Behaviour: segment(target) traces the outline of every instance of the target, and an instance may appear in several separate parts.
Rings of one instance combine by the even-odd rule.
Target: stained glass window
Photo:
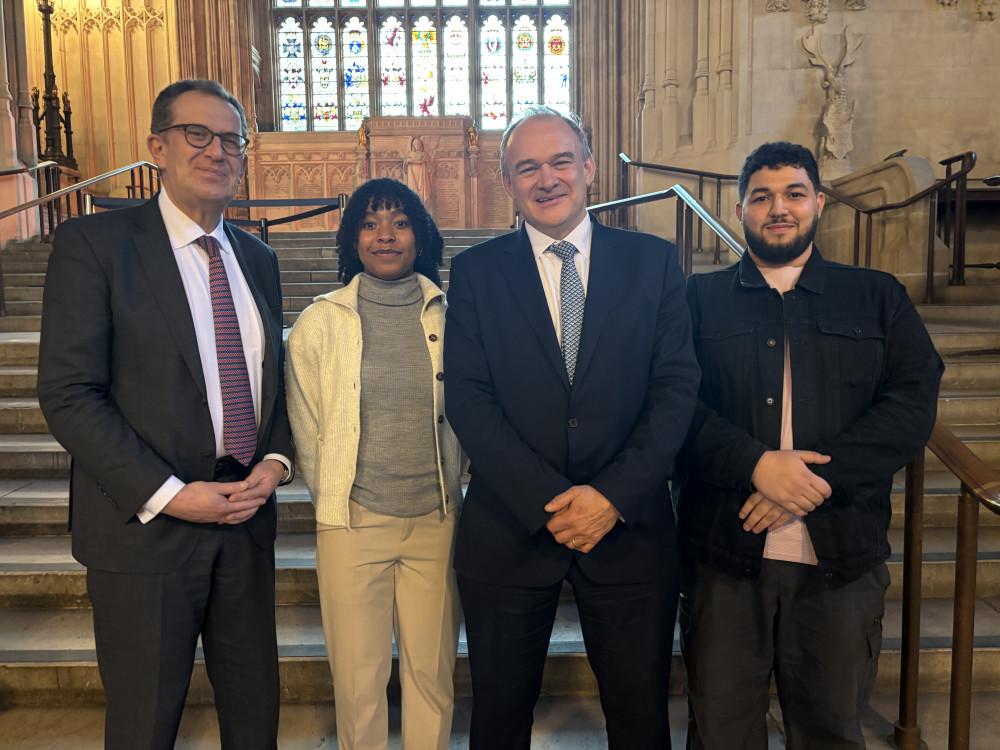
[[[506,125],[507,112],[506,71],[506,35],[503,22],[497,15],[491,15],[482,24],[480,36],[481,99],[482,103],[481,112],[483,128],[503,129]]]
[[[572,59],[576,53],[570,42],[570,13],[580,0],[272,0],[273,61],[277,127],[285,131],[356,130],[368,115],[472,117],[481,130],[502,129],[520,109],[541,102],[565,112],[572,108]]]
[[[435,116],[439,113],[438,94],[438,77],[437,32],[433,21],[427,16],[421,16],[414,23],[412,28],[411,53],[413,84],[413,97],[412,110],[414,115]]]
[[[552,15],[545,23],[543,58],[543,87],[545,94],[545,105],[566,113],[570,111],[569,77],[570,73],[569,52],[569,31],[566,23],[560,15]]]
[[[407,90],[405,32],[399,18],[390,15],[382,24],[379,34],[379,55],[381,63],[381,114],[389,116],[407,115]]]
[[[307,115],[304,67],[303,32],[301,24],[292,18],[286,18],[278,30],[278,44],[281,56],[280,68],[279,97],[281,116],[281,129],[287,131],[307,130]]]
[[[465,21],[459,16],[451,16],[445,25],[443,43],[445,115],[468,115],[470,111],[469,86],[469,32]]]
[[[538,104],[538,65],[537,32],[534,19],[526,15],[521,15],[512,28],[512,90],[513,112]]]
[[[358,17],[351,17],[344,26],[342,59],[344,91],[344,123],[346,129],[356,130],[369,113],[369,79],[368,36],[365,26]]]

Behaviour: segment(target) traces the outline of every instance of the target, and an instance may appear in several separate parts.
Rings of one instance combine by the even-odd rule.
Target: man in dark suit
[[[107,699],[106,748],[173,748],[200,634],[215,695],[223,748],[276,748],[279,694],[274,603],[275,486],[291,476],[293,451],[284,398],[280,278],[275,255],[266,245],[221,220],[246,167],[247,123],[240,102],[214,81],[184,80],[164,88],[154,104],[148,147],[160,170],[162,192],[144,205],[70,221],[58,227],[46,280],[39,366],[39,399],[51,431],[73,457],[70,503],[73,554],[87,569],[88,591],[93,607],[98,662]]]
[[[677,592],[675,529],[667,479],[691,418],[699,377],[675,246],[652,236],[606,228],[589,218],[585,200],[596,166],[578,121],[544,107],[527,112],[507,128],[501,144],[502,182],[526,221],[521,230],[466,250],[452,261],[445,345],[447,415],[471,460],[471,479],[459,526],[455,561],[467,629],[473,689],[472,749],[527,750],[551,631],[564,579],[573,586],[588,655],[598,681],[611,749],[639,750],[670,747],[666,708]]]

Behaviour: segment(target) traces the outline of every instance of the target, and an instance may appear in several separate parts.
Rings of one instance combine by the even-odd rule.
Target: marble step
[[[69,535],[56,536],[0,536],[0,607],[76,607],[87,606],[84,568],[72,558]],[[315,566],[315,533],[306,531],[280,534],[275,546],[277,602],[282,605],[313,604],[318,601]],[[929,599],[947,598],[954,594],[955,529],[930,527],[923,531],[922,597]],[[1000,526],[985,526],[979,530],[979,562],[977,568],[977,595],[981,597],[1000,597]],[[902,596],[902,529],[891,529],[889,535],[893,551],[889,564],[892,581],[888,593],[889,598],[896,599]]]

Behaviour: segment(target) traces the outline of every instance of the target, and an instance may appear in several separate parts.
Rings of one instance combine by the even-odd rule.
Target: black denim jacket
[[[699,401],[684,449],[678,457],[678,522],[688,559],[692,557],[736,576],[759,577],[765,537],[744,531],[737,513],[751,492],[751,475],[762,453],[780,446],[784,343],[787,332],[791,361],[794,447],[831,455],[830,464],[809,466],[830,484],[833,495],[804,519],[822,570],[830,587],[856,579],[889,556],[890,493],[892,476],[925,445],[933,426],[943,364],[903,286],[887,273],[824,261],[814,247],[795,288],[783,295],[770,288],[748,254],[732,267],[689,278],[687,288],[696,352],[702,373]]]

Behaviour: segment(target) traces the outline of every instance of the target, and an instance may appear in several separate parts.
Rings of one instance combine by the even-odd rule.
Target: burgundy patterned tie
[[[256,418],[239,324],[232,298],[229,282],[221,255],[219,241],[208,235],[204,235],[195,241],[209,256],[209,278],[223,411],[223,441],[225,449],[238,461],[245,466],[249,466],[256,452],[257,436]]]

